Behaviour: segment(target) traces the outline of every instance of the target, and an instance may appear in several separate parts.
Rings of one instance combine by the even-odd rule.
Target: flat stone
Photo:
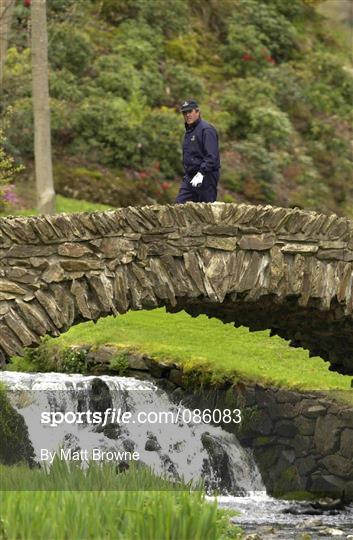
[[[183,374],[181,370],[172,368],[170,371],[169,376],[169,380],[178,386],[182,386],[183,382]]]
[[[7,293],[11,293],[17,295],[23,295],[27,293],[28,291],[29,290],[25,289],[19,285],[10,281],[0,279],[0,292]]]
[[[273,419],[282,418],[290,419],[295,418],[298,414],[298,409],[296,404],[288,403],[276,403],[269,409],[269,413]]]
[[[108,238],[104,238],[101,244],[100,248],[103,255],[108,258],[113,258],[117,256],[117,253],[125,252],[131,250],[133,250],[135,246],[134,242],[128,239],[119,237],[112,237]]]
[[[353,461],[353,430],[351,429],[345,429],[341,434],[340,454],[344,457],[351,460],[352,463]]]
[[[315,419],[308,419],[300,415],[299,415],[295,420],[299,435],[312,435],[314,434],[315,426]]]
[[[317,254],[317,258],[323,260],[344,260],[344,250],[342,249],[336,249],[324,250],[320,249]]]
[[[208,236],[206,240],[205,246],[211,248],[223,250],[228,251],[234,251],[236,247],[237,243],[237,238],[230,238],[232,237],[225,238],[213,236]]]
[[[341,497],[345,488],[345,480],[337,477],[331,474],[324,474],[323,475],[321,471],[318,475],[313,475],[311,486],[311,491],[315,492],[324,493],[333,498]]]
[[[243,235],[238,243],[240,248],[246,250],[254,250],[258,251],[267,250],[271,249],[275,243],[275,234],[266,234],[252,235]]]
[[[353,260],[353,251],[351,251],[345,250],[344,253],[343,260],[347,262],[352,262]]]
[[[312,451],[314,447],[314,443],[313,438],[314,437],[310,436],[297,435],[294,439],[294,449],[297,457],[305,457]]]
[[[55,253],[57,248],[55,245],[15,245],[10,248],[6,254],[6,257],[18,258],[41,257],[47,257]]]
[[[338,419],[335,415],[328,414],[325,416],[319,416],[316,421],[315,431],[314,436],[315,445],[317,452],[323,455],[335,453],[338,450],[340,438],[339,435],[342,425]]]
[[[275,423],[275,431],[278,436],[283,437],[291,438],[295,437],[295,436],[297,432],[297,428],[294,422],[290,421],[283,420]]]
[[[53,263],[55,264],[50,264],[47,270],[42,274],[42,278],[45,282],[49,283],[56,282],[60,282],[63,278],[65,274],[63,269],[62,268],[59,263]]]
[[[306,477],[315,470],[318,466],[317,462],[313,456],[311,455],[310,455],[305,457],[296,459],[296,464],[300,475]]]
[[[314,418],[327,414],[327,408],[321,405],[315,405],[309,407],[305,410],[303,412],[304,415],[309,418]]]
[[[311,244],[310,244],[289,243],[284,245],[284,246],[280,248],[283,253],[300,253],[304,254],[317,253],[318,249],[319,249],[317,245]]]
[[[84,271],[97,270],[102,267],[102,263],[98,260],[93,260],[85,259],[81,260],[75,259],[69,260],[71,259],[63,259],[59,261],[61,266],[65,271],[72,272],[77,272]]]
[[[128,364],[130,369],[135,370],[144,371],[148,371],[148,368],[149,369],[145,360],[142,356],[135,355],[130,353],[127,357]]]
[[[104,346],[100,346],[96,349],[92,350],[87,354],[87,359],[90,363],[103,365],[109,365],[110,361],[118,354],[118,350],[114,347]]]
[[[296,403],[301,399],[301,395],[299,393],[279,388],[275,396],[276,401],[282,403]]]
[[[30,257],[29,261],[30,261],[31,266],[40,270],[42,270],[46,268],[49,264],[49,263],[48,259],[46,259],[39,257]]]
[[[238,227],[237,227],[230,225],[225,226],[219,225],[208,225],[204,227],[203,226],[202,232],[207,234],[210,235],[222,235],[226,236],[226,235],[234,237],[237,235],[238,231]]]
[[[329,473],[330,473],[343,478],[350,477],[353,472],[353,464],[352,460],[347,459],[342,456],[335,454],[324,457],[321,461],[324,465]]]
[[[6,277],[17,282],[28,284],[32,283],[39,278],[39,273],[32,271],[27,268],[17,267],[13,267],[6,269]]]
[[[92,253],[92,251],[86,246],[82,244],[78,243],[63,243],[58,246],[58,255],[68,257],[77,258]]]
[[[322,240],[319,243],[319,247],[325,249],[330,249],[328,250],[335,249],[340,249],[338,250],[344,249],[347,245],[347,243],[342,241]]]
[[[348,408],[350,409],[344,409],[340,411],[339,410],[338,417],[345,428],[348,428],[353,429],[353,408]]]

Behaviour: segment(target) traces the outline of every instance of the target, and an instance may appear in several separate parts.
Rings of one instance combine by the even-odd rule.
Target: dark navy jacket
[[[209,123],[200,118],[190,126],[185,124],[186,130],[183,145],[183,163],[185,176],[191,179],[198,171],[205,175],[210,172],[218,172],[220,167],[220,163],[218,141],[218,135],[216,129]]]

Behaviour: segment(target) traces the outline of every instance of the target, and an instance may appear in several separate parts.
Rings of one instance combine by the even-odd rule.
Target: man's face
[[[200,115],[200,111],[195,109],[194,109],[187,111],[183,112],[183,115],[185,123],[189,125],[194,123],[199,117]]]

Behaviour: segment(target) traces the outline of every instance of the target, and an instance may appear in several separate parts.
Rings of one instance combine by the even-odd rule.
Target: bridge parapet
[[[268,328],[287,339],[295,346],[302,346],[330,361],[333,369],[353,373],[353,222],[345,218],[292,209],[219,203],[209,204],[190,204],[167,206],[130,207],[113,211],[25,218],[5,218],[0,220],[0,353],[3,363],[13,354],[21,354],[23,347],[37,344],[44,334],[58,335],[77,323],[131,310],[148,309],[164,306],[170,311],[185,310],[195,316],[202,313],[255,330]]]

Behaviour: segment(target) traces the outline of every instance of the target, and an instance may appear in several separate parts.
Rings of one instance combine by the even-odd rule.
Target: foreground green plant
[[[0,498],[1,517],[0,522],[0,538],[8,540],[15,539],[58,540],[77,539],[160,540],[213,540],[239,537],[239,529],[229,524],[229,513],[218,509],[216,501],[208,504],[202,491],[190,491],[188,485],[170,483],[166,479],[155,477],[149,469],[133,468],[125,473],[116,474],[114,465],[105,465],[101,467],[97,464],[91,465],[86,475],[77,466],[68,468],[66,463],[57,462],[53,465],[50,475],[41,469],[31,470],[23,466],[11,467],[0,466],[0,476],[3,487],[15,489],[18,491],[2,491]],[[28,488],[32,491],[19,491]],[[45,489],[54,491],[40,491]]]

